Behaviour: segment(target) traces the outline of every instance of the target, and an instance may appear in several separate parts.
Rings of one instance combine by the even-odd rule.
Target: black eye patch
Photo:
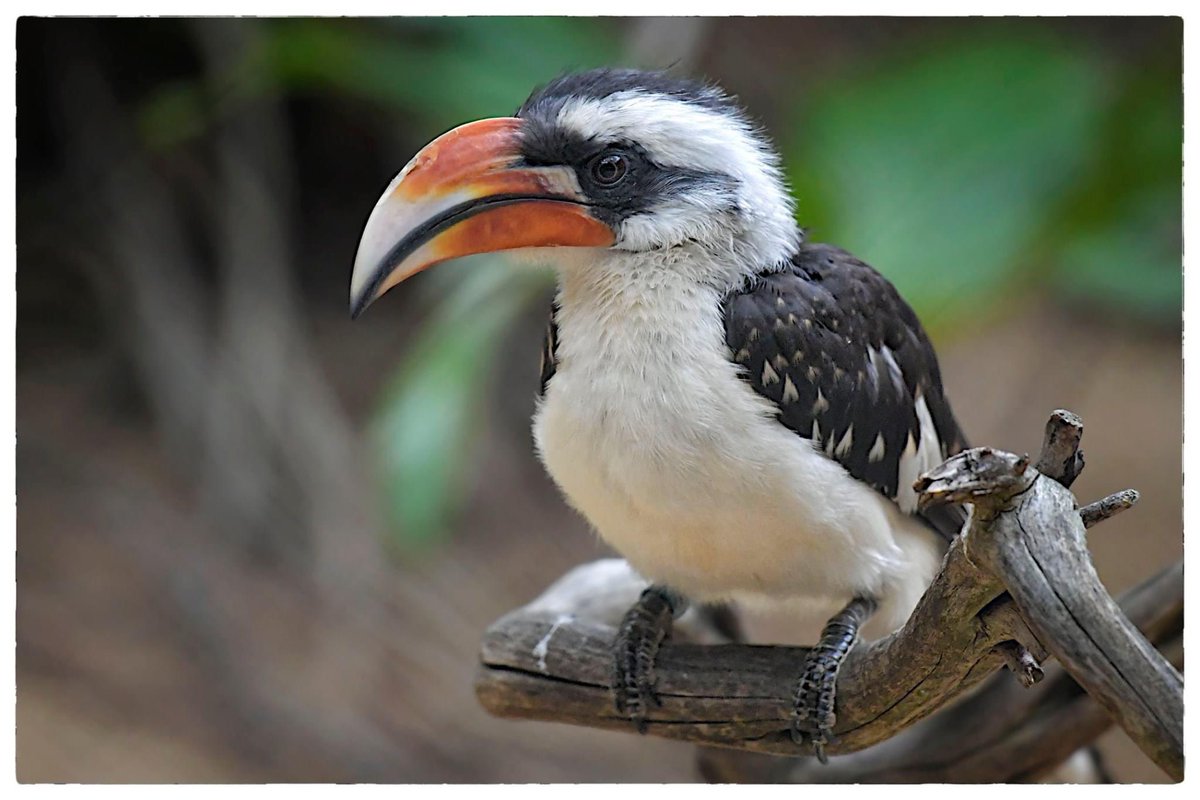
[[[568,166],[575,170],[580,186],[597,216],[611,224],[635,214],[648,212],[661,201],[687,192],[704,191],[710,195],[715,191],[728,193],[730,207],[736,206],[736,180],[727,174],[657,164],[634,142],[621,141],[605,142],[561,128],[556,124],[557,108],[547,117],[541,113],[545,107],[529,110],[522,130],[521,155],[524,164],[530,166]]]

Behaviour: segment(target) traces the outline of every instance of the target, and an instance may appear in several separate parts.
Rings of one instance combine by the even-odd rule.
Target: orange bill
[[[565,166],[523,166],[519,148],[520,118],[498,118],[469,123],[450,131],[423,148],[392,182],[377,203],[366,224],[356,257],[350,291],[351,315],[356,317],[372,302],[399,282],[437,263],[462,256],[531,247],[604,247],[613,243],[613,230],[590,213],[573,170]]]

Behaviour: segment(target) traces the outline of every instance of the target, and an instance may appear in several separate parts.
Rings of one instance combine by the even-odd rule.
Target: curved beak
[[[451,130],[424,147],[389,185],[369,216],[357,252],[350,287],[351,317],[357,317],[370,303],[403,280],[435,264],[462,256],[528,247],[603,247],[615,241],[612,229],[591,214],[573,171],[567,167],[532,167],[522,165],[519,147],[520,118],[496,118],[470,123]]]

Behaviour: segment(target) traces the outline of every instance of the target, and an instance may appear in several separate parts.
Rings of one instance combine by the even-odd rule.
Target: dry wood
[[[932,497],[958,498],[978,485],[980,470],[974,459],[988,459],[997,484],[1007,488],[974,505],[976,511],[964,535],[973,560],[1001,579],[1033,631],[1078,683],[1107,710],[1149,757],[1174,779],[1182,780],[1182,675],[1137,631],[1102,585],[1087,552],[1085,526],[1072,494],[1066,488],[1082,470],[1082,457],[1077,450],[1083,423],[1070,412],[1056,411],[1048,423],[1039,471],[1026,469],[1022,458],[1011,464],[1011,474],[1004,475],[1000,464],[1013,456],[981,448],[954,457],[921,479],[925,503]],[[1100,503],[1102,508],[1121,505],[1110,498]]]
[[[1126,489],[1115,493],[1081,508],[1079,513],[1085,528],[1090,528],[1102,521],[1131,508],[1136,504],[1139,498],[1139,493],[1132,489]]]
[[[976,693],[872,748],[835,758],[826,767],[811,759],[783,759],[725,749],[702,749],[699,756],[701,773],[709,780],[721,782],[874,783],[987,783],[1035,780],[1104,733],[1113,724],[1110,717],[1059,665],[1047,665],[1045,679],[1029,690],[1002,674],[996,674]],[[1120,606],[1154,644],[1172,653],[1172,663],[1182,664],[1183,564],[1176,564],[1121,596]]]
[[[1101,584],[1087,552],[1084,529],[1069,492],[1055,482],[1041,478],[1020,499],[1014,513],[1001,515],[987,530],[984,541],[973,540],[969,551],[1000,575],[1035,635],[1089,694],[1102,704],[1146,754],[1174,779],[1182,780],[1182,677],[1133,626]]]
[[[1083,467],[1078,445],[1082,427],[1075,415],[1056,411],[1049,424],[1038,471],[1026,457],[980,447],[956,456],[918,482],[923,503],[966,502],[974,506],[968,528],[951,546],[940,571],[902,631],[853,651],[839,677],[836,740],[828,749],[831,755],[856,754],[820,772],[816,767],[741,754],[704,754],[704,774],[758,780],[1009,780],[1036,775],[1100,734],[1113,717],[1172,778],[1182,778],[1182,678],[1135,627],[1163,643],[1181,629],[1182,571],[1174,567],[1126,596],[1121,608],[1099,584],[1086,549],[1084,518],[1098,520],[1132,504],[1136,495],[1114,495],[1081,516],[1067,487]],[[610,561],[603,579],[581,567],[535,602],[500,619],[485,634],[477,693],[485,708],[496,715],[631,730],[631,723],[615,714],[608,686],[614,621],[644,584],[633,573],[615,574]],[[808,755],[790,736],[791,691],[806,648],[733,644],[703,645],[676,641],[665,644],[656,665],[662,706],[648,713],[648,733],[757,754]],[[1007,663],[1021,680],[996,681],[932,720],[921,721],[978,685]],[[1044,672],[1040,661],[1052,653],[1065,665],[1030,690]],[[607,586],[606,603],[582,603],[601,584]]]

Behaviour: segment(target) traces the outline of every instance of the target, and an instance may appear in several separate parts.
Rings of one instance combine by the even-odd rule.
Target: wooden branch
[[[967,689],[1004,662],[992,649],[1012,635],[1001,627],[989,627],[979,613],[1002,590],[996,583],[978,592],[984,581],[964,578],[976,572],[958,545],[903,634],[857,650],[844,667],[838,696],[854,700],[840,703],[833,755],[878,743]],[[648,732],[663,736],[782,755],[803,754],[788,732],[793,686],[807,649],[795,647],[667,643],[659,653],[656,671],[663,706],[648,713]],[[507,616],[488,629],[483,644],[483,670],[476,689],[483,706],[498,716],[558,721],[633,731],[630,722],[615,713],[609,689],[614,618],[592,619],[566,609],[544,610],[536,603]],[[634,577],[629,603],[645,584]]]
[[[487,631],[477,692],[484,707],[497,716],[560,722],[632,731],[631,723],[615,715],[608,689],[613,619],[569,612],[570,605],[546,606],[543,599],[502,619]],[[791,686],[806,648],[735,645],[710,646],[669,642],[661,650],[657,670],[664,707],[651,711],[650,734],[779,755],[800,754],[786,733],[791,707]],[[840,681],[840,718],[875,717],[849,731],[839,723],[835,753],[847,753],[888,738],[980,681],[1004,662],[991,648],[1007,639],[1001,626],[979,625],[984,638],[967,652],[966,666],[951,673],[971,680],[944,692],[944,669],[922,676],[929,659],[921,658],[917,670],[881,657]],[[1179,564],[1121,599],[1136,623],[1149,629],[1182,608],[1182,570]],[[889,692],[865,692],[863,684],[901,685],[915,673],[912,689],[893,709],[886,709]],[[645,584],[631,574],[622,592],[609,582],[611,595],[634,599]],[[711,638],[714,634],[695,619],[681,621],[679,633]],[[983,617],[1001,620],[1013,603],[1004,598]],[[612,575],[612,560],[577,568],[580,573],[591,574],[593,565]],[[1001,674],[998,684],[1020,690],[1020,684]],[[1044,680],[1034,692],[1054,684]],[[938,652],[932,661],[946,660]],[[856,651],[853,664],[864,656]]]
[[[1120,491],[1098,501],[1092,503],[1080,509],[1079,514],[1085,528],[1089,528],[1123,511],[1130,509],[1138,502],[1140,495],[1136,490],[1129,489]]]
[[[1036,467],[1039,473],[1052,477],[1068,489],[1084,468],[1084,453],[1079,448],[1083,431],[1082,419],[1071,412],[1060,409],[1052,413],[1045,428],[1043,445]]]
[[[977,492],[980,476],[979,460],[986,460],[1000,491],[977,500],[972,520],[964,534],[972,559],[1002,580],[1036,636],[1090,694],[1108,710],[1140,748],[1174,779],[1183,779],[1182,724],[1182,677],[1127,619],[1099,580],[1087,549],[1085,527],[1067,485],[1077,476],[1083,460],[1072,457],[1063,449],[1077,447],[1083,424],[1075,416],[1061,411],[1050,417],[1041,464],[1050,472],[1040,475],[1009,455],[981,448],[956,456],[921,479],[922,502],[966,499],[964,493]]]
[[[1099,737],[1113,724],[1110,716],[1058,665],[1047,665],[1045,679],[1029,690],[1002,673],[994,675],[975,694],[871,748],[831,760],[827,766],[810,759],[782,759],[729,750],[702,749],[699,758],[700,773],[713,782],[877,783],[990,783],[1035,780]],[[1171,651],[1173,663],[1182,664],[1183,569],[1181,563],[1170,566],[1121,597],[1120,607],[1160,649]]]
[[[1154,603],[1134,604],[1132,624],[1099,584],[1086,552],[1083,521],[1064,482],[1072,481],[1083,465],[1076,453],[1080,428],[1074,415],[1055,413],[1039,463],[1049,471],[1050,481],[1023,457],[984,448],[961,453],[919,482],[923,503],[966,502],[974,506],[968,530],[952,544],[941,569],[902,631],[853,651],[839,676],[836,740],[827,750],[833,755],[861,752],[860,763],[889,764],[888,753],[931,769],[929,760],[913,759],[912,744],[934,735],[966,739],[964,727],[993,734],[993,741],[1009,741],[994,728],[979,725],[972,713],[995,714],[996,695],[1012,708],[1011,691],[1025,691],[1011,678],[954,706],[954,727],[941,728],[941,717],[921,727],[917,723],[987,679],[1003,664],[1012,664],[1025,683],[1034,684],[1047,653],[1060,657],[1069,673],[1099,701],[1170,776],[1182,776],[1180,738],[1181,678],[1133,626],[1152,624],[1162,610],[1182,605],[1181,572],[1170,573],[1127,597],[1141,601],[1152,591]],[[631,723],[615,713],[609,690],[613,625],[645,584],[618,561],[603,568],[583,567],[568,575],[538,600],[498,621],[485,634],[477,693],[485,708],[495,715],[633,730]],[[789,734],[793,685],[806,648],[731,644],[705,645],[679,642],[679,636],[660,651],[656,670],[662,706],[648,713],[648,733],[712,746],[773,755],[809,755]],[[713,636],[698,620],[683,620],[679,632]],[[1069,678],[1058,677],[1028,691],[1049,696]],[[1028,732],[1032,723],[1009,717],[1006,730]],[[600,585],[606,587],[605,601],[586,602]],[[1069,706],[1074,714],[1094,713],[1083,703]],[[1028,757],[1016,765],[1029,771],[1040,765]],[[1046,717],[1034,703],[1025,719]],[[867,749],[891,739],[886,748]]]

